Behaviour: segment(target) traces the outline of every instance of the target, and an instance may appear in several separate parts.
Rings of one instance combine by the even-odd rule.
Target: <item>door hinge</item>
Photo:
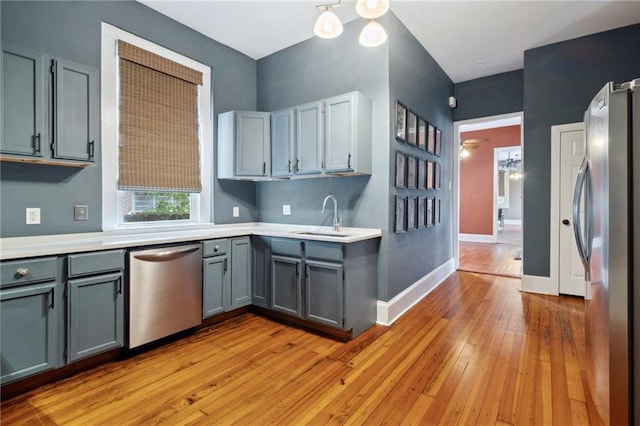
[[[55,142],[52,141],[50,145],[51,151],[54,152],[55,152]]]
[[[52,62],[52,63],[50,67],[50,72],[53,74],[55,74],[56,70],[55,67],[56,69],[56,64],[55,60],[53,61]]]

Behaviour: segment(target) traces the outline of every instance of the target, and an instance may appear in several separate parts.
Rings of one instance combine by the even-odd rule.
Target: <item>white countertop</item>
[[[349,243],[381,237],[381,229],[343,227],[340,232],[333,231],[331,227],[262,223],[242,223],[244,224],[213,225],[179,228],[137,229],[126,232],[122,230],[102,232],[4,238],[0,238],[0,259],[3,260],[113,249],[146,246],[151,245],[233,237],[247,235],[294,238],[309,240]]]

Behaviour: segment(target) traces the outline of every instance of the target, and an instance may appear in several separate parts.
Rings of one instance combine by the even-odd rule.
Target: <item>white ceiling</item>
[[[583,0],[561,1],[464,1],[390,0],[392,11],[435,59],[455,83],[507,71],[523,68],[523,52],[528,49],[640,22],[640,1],[623,1],[617,0],[601,1]],[[138,0],[146,5],[217,41],[235,49],[253,58],[258,59],[314,36],[312,31],[315,20],[320,13],[314,5],[333,1],[309,0],[198,0]],[[344,24],[356,19],[355,1],[346,0],[335,11]],[[367,22],[360,18],[362,26]]]

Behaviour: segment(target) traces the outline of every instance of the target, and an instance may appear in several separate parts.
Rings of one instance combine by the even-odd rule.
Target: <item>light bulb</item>
[[[470,152],[465,148],[463,148],[460,153],[460,157],[462,158],[466,158],[470,156]]]
[[[359,37],[359,43],[366,47],[373,47],[378,46],[384,43],[387,39],[387,35],[383,27],[378,23],[374,20],[371,20],[363,29]]]
[[[343,28],[342,24],[337,16],[329,9],[328,9],[320,15],[317,20],[314,27],[314,32],[318,37],[327,39],[334,38],[338,36],[343,32]]]
[[[356,11],[358,15],[364,18],[371,19],[377,18],[383,15],[388,11],[389,7],[389,0],[358,0],[356,4]]]

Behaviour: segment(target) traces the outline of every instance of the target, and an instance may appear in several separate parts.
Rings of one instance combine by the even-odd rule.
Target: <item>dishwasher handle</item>
[[[191,247],[187,248],[179,249],[174,249],[151,254],[146,254],[142,253],[133,255],[134,258],[144,261],[157,262],[172,260],[181,257],[199,250],[200,247]]]

